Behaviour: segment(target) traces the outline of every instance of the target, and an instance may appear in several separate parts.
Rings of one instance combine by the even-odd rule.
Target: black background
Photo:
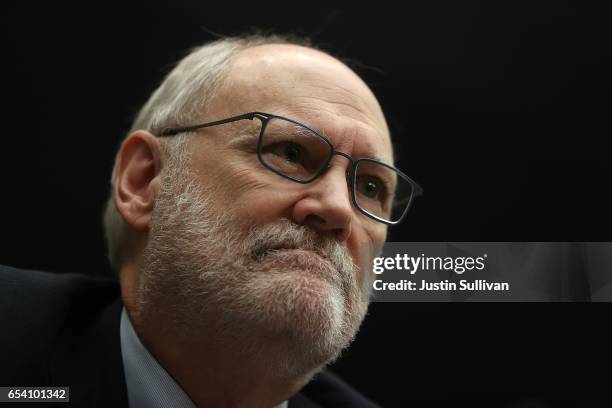
[[[612,168],[610,126],[612,12],[606,2],[418,0],[403,4],[372,2],[345,5],[310,2],[246,3],[180,1],[170,2],[23,2],[2,6],[2,81],[1,141],[2,241],[0,263],[27,268],[109,275],[100,220],[114,155],[135,113],[186,49],[213,39],[212,33],[233,34],[254,28],[307,35],[333,53],[361,62],[356,68],[378,95],[394,134],[399,166],[425,188],[403,225],[392,230],[391,241],[612,241]],[[610,368],[609,304],[374,304],[357,341],[333,369],[383,406],[592,406],[601,402]]]

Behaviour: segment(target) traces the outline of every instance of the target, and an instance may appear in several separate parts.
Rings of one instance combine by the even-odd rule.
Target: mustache
[[[273,251],[285,249],[293,249],[306,250],[314,252],[330,261],[338,271],[344,274],[353,273],[355,269],[355,265],[347,249],[331,237],[323,235],[308,226],[296,224],[288,219],[282,219],[279,223],[251,229],[245,242],[248,246],[245,251],[254,259],[260,260]]]

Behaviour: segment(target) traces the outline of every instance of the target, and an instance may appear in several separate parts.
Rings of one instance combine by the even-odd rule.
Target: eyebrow
[[[329,140],[336,149],[338,143],[335,141],[333,135],[337,132],[328,132],[321,130],[327,128],[324,124],[321,126],[312,125],[312,123],[319,125],[323,124],[312,115],[306,112],[284,110],[281,113],[287,117],[300,123],[322,135]],[[230,145],[244,145],[252,141],[252,139],[258,137],[260,133],[260,127],[256,126],[249,126],[245,128],[244,122],[247,120],[239,120],[229,125],[236,129],[238,134],[231,138]],[[391,142],[391,161],[379,154],[369,154],[378,150],[374,147],[377,143],[370,141],[363,143],[357,143],[358,146],[366,145],[365,150],[366,155],[357,155],[352,152],[351,156],[355,159],[367,158],[376,160],[395,167],[394,160],[393,144]],[[353,140],[368,139],[367,134],[378,134],[378,132],[372,132],[365,130],[360,126],[351,126],[345,131],[354,135]],[[347,153],[340,149],[335,151]],[[353,141],[353,147],[356,145]],[[295,123],[294,126],[299,126]]]
[[[230,145],[241,145],[246,143],[252,141],[252,139],[258,138],[260,133],[259,126],[254,125],[248,126],[244,126],[250,124],[250,122],[246,120],[244,121],[239,121],[233,124],[236,131],[228,139]]]
[[[394,159],[395,157],[393,149],[393,145],[391,142],[391,160],[380,155],[380,154],[374,146],[380,143],[369,142],[364,143],[353,143],[353,147],[358,146],[365,146],[365,149],[358,149],[366,151],[366,155],[354,155],[354,159],[363,158],[368,158],[380,161],[387,164],[394,166]],[[334,145],[334,149],[337,149],[337,143],[333,136],[335,132],[329,132],[320,129],[325,129],[325,126],[316,126],[310,124],[317,122],[313,117],[311,121],[310,115],[306,115],[307,119],[304,120],[301,118],[295,120],[311,128],[327,138]],[[371,132],[365,131],[360,127],[356,126],[348,129],[348,131],[354,135],[353,140],[357,140],[361,138],[368,139],[368,135],[379,134],[376,132]],[[336,150],[343,152],[341,148]],[[298,116],[299,114],[294,114],[294,116]]]

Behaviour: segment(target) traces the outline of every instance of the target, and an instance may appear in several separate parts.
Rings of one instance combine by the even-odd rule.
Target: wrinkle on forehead
[[[219,114],[213,116],[234,115],[252,111],[261,111],[278,114],[302,113],[301,117],[319,117],[320,127],[335,127],[322,125],[326,119],[346,124],[353,122],[353,128],[369,129],[359,134],[368,134],[367,143],[377,146],[377,150],[383,152],[382,156],[392,158],[391,144],[385,119],[378,102],[368,87],[353,71],[336,59],[322,52],[300,46],[275,44],[254,47],[241,51],[232,61],[228,69],[228,74],[216,101],[212,101],[211,109],[219,108]],[[305,123],[316,128],[315,123]]]

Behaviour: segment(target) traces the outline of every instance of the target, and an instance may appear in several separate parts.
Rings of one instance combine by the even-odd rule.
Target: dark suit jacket
[[[0,266],[0,386],[70,386],[70,406],[105,407],[127,407],[127,396],[120,345],[119,326],[122,305],[118,283],[113,280],[74,274],[55,274]],[[323,371],[289,401],[289,408],[349,407],[375,407],[375,405],[328,371]],[[58,407],[67,407],[67,403],[58,403]]]

